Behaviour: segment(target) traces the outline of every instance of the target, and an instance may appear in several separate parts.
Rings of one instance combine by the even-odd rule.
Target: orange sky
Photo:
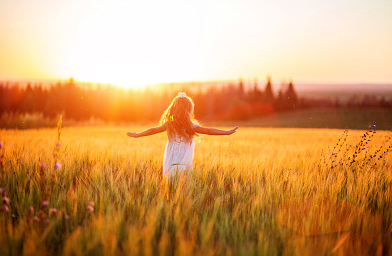
[[[61,79],[73,76],[76,80],[117,84],[124,86],[140,86],[153,83],[204,80],[235,79],[241,77],[245,79],[265,79],[268,74],[276,81],[292,79],[297,82],[342,82],[346,83],[367,82],[392,82],[392,1],[384,0],[362,1],[358,0],[306,1],[281,0],[275,1],[233,1],[229,0],[215,1],[143,1],[59,0],[1,0],[0,5],[0,79]]]

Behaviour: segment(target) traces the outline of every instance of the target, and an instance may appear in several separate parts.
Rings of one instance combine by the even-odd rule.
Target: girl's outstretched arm
[[[224,130],[213,128],[204,127],[200,126],[198,126],[194,128],[194,129],[196,133],[212,135],[230,135],[234,133],[238,128],[238,126],[237,126],[232,129],[228,130]]]
[[[166,126],[165,125],[161,125],[161,126],[150,128],[143,131],[139,133],[135,132],[129,132],[128,131],[127,136],[136,138],[144,136],[149,136],[158,133],[164,132],[166,130]]]

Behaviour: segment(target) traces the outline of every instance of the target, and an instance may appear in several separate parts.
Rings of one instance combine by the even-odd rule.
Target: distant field
[[[230,126],[237,125],[249,127],[304,128],[323,128],[346,129],[366,129],[375,122],[380,130],[392,130],[392,109],[364,109],[304,109],[295,111],[281,112],[264,117],[249,120],[233,121],[225,121],[217,122],[209,121],[201,122],[206,125],[211,125]],[[14,128],[23,129],[45,127],[53,127],[58,120],[54,119],[45,118],[40,114],[26,114],[18,116],[6,115],[0,116],[0,127],[5,128]],[[103,121],[94,119],[78,122],[71,120],[64,117],[64,126],[90,126],[92,127],[106,125]],[[149,122],[150,125],[155,125],[159,122]],[[134,124],[140,126],[140,124]]]
[[[147,128],[146,127],[83,127],[62,129],[60,143],[57,147],[57,129],[0,130],[2,145],[0,152],[1,187],[6,189],[0,211],[0,255],[253,255],[363,255],[392,254],[392,174],[391,133],[384,131],[370,132],[349,130],[347,136],[343,130],[275,128],[241,128],[233,136],[201,136],[196,139],[194,167],[186,177],[178,177],[171,188],[162,177],[162,159],[166,138],[165,134],[132,140],[124,135],[127,131]]]
[[[302,110],[279,113],[278,114],[252,120],[239,122],[229,122],[230,125],[239,124],[244,126],[261,127],[279,127],[314,128],[324,128],[347,129],[366,129],[375,122],[380,130],[392,130],[392,109],[315,109],[306,109]]]
[[[344,102],[354,95],[357,96],[362,97],[366,95],[373,95],[377,97],[383,97],[386,99],[392,99],[392,84],[296,84],[295,87],[300,97],[304,97],[313,99],[322,98],[338,99]]]

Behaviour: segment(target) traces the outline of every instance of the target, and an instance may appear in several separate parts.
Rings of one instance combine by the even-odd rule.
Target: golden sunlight
[[[391,82],[392,36],[389,32],[391,2],[360,3],[354,0],[336,3],[329,2],[305,3],[294,8],[290,0],[268,1],[256,1],[245,4],[241,1],[184,1],[174,0],[162,1],[152,0],[142,1],[70,0],[63,4],[38,0],[15,0],[11,1],[0,1],[0,34],[4,35],[0,41],[0,79],[66,79],[71,76],[80,81],[117,84],[126,87],[141,87],[147,84],[201,80],[219,80],[243,78],[248,79],[262,79],[268,75],[280,80],[294,79],[299,82]]]
[[[195,39],[199,30],[199,23],[198,18],[192,19],[185,19],[186,13],[178,15],[174,18],[166,15],[162,9],[169,8],[163,4],[157,8],[152,9],[146,5],[139,4],[136,12],[128,2],[112,6],[108,10],[96,9],[91,11],[80,26],[76,34],[75,39],[71,45],[67,45],[68,50],[62,57],[61,69],[65,73],[59,75],[66,77],[70,74],[80,81],[84,81],[115,84],[126,88],[139,88],[149,84],[190,80],[202,77],[199,42]],[[140,9],[145,9],[150,14],[146,16]],[[157,19],[163,21],[157,23]],[[188,22],[179,22],[184,20]]]

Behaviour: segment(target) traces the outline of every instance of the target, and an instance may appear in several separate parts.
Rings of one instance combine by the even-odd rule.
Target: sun
[[[134,6],[127,6],[130,4],[126,2],[104,10],[92,10],[78,27],[75,38],[65,46],[63,61],[60,65],[65,77],[73,76],[76,80],[93,82],[114,84],[126,88],[142,88],[147,85],[162,83],[186,81],[202,78],[206,68],[202,66],[203,61],[200,52],[200,42],[194,39],[199,30],[199,22],[195,19],[187,23],[181,22],[159,9],[151,9],[149,5],[138,5],[136,9],[148,11],[150,17],[142,16],[138,10],[130,14],[128,10],[135,10]],[[168,8],[164,3],[160,8]]]
[[[101,39],[100,44],[94,43],[96,36],[87,34],[72,50],[72,54],[67,56],[68,62],[66,66],[63,70],[68,70],[66,76],[72,75],[76,80],[100,83],[108,83],[127,88],[142,88],[148,85],[162,83],[186,81],[200,77],[200,62],[190,56],[191,62],[181,55],[181,51],[174,46],[167,45],[164,50],[157,51],[154,53],[150,53],[150,46],[138,46],[136,51],[127,48],[131,46],[123,45],[112,46],[103,49],[102,45],[111,45],[111,39],[107,38]],[[130,53],[131,50],[135,52]]]
[[[111,45],[111,38],[106,38],[102,39],[99,44],[93,42],[97,36],[91,32],[83,35],[83,38],[80,38],[78,43],[73,46],[71,53],[67,57],[67,62],[63,70],[67,70],[67,75],[71,74],[76,80],[97,83],[104,83],[116,85],[121,87],[139,89],[151,84],[161,83],[170,80],[169,72],[165,69],[164,65],[162,65],[145,55],[136,56],[127,54],[127,50],[125,46],[113,46],[104,48],[103,45]]]
[[[123,59],[116,59],[98,63],[87,58],[84,63],[80,63],[80,66],[75,64],[73,73],[75,78],[75,79],[81,81],[85,81],[97,83],[104,83],[111,84],[125,88],[141,89],[148,85],[159,83],[165,80],[165,72],[159,66],[155,66],[151,63],[146,63],[139,59],[136,64],[135,64]]]

